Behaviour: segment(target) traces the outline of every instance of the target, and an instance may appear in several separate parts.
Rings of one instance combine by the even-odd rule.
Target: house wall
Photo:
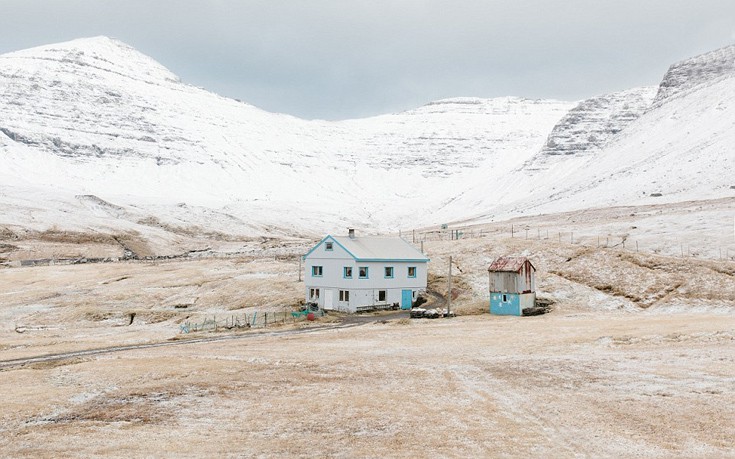
[[[316,302],[323,308],[354,312],[361,306],[367,306],[383,304],[401,303],[402,290],[412,290],[414,299],[417,294],[426,290],[427,282],[427,263],[414,261],[382,261],[358,262],[335,242],[331,251],[324,250],[327,240],[323,241],[306,257],[304,265],[305,301],[311,301],[310,294],[311,289],[318,288],[321,292]],[[349,291],[349,302],[339,302],[339,290]],[[368,275],[366,279],[359,278],[359,267],[368,267]],[[315,266],[322,266],[322,276],[314,276],[311,269]],[[384,267],[393,267],[393,278],[385,278]],[[352,267],[352,278],[348,279],[344,277],[344,267]],[[416,278],[408,278],[408,267],[416,267]],[[386,301],[378,301],[379,290],[386,290]]]

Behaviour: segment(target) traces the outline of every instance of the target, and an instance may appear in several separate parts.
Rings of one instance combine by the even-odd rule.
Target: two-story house
[[[305,298],[307,302],[314,302],[326,310],[336,310],[348,312],[355,312],[394,305],[398,305],[403,309],[410,309],[418,294],[426,290],[427,284],[427,257],[407,242],[400,238],[372,237],[356,237],[353,229],[346,238],[328,235],[304,256],[305,266]]]

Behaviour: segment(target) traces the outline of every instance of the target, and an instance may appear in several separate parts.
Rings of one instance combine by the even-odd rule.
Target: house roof
[[[535,267],[531,264],[529,259],[525,257],[500,257],[493,261],[493,262],[488,269],[488,271],[493,272],[519,272],[525,263],[528,262],[535,271]]]
[[[318,247],[327,240],[333,240],[353,257],[357,261],[406,261],[427,262],[430,260],[425,255],[401,238],[377,237],[353,237],[355,238],[328,235],[308,253],[306,254],[306,258]]]

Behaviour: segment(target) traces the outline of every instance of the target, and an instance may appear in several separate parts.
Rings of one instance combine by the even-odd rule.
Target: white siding
[[[535,301],[536,297],[535,293],[528,293],[520,295],[520,303],[521,311],[522,313],[523,309],[530,308],[535,306]]]
[[[425,291],[427,284],[427,262],[388,261],[374,262],[358,262],[335,242],[332,251],[325,250],[325,240],[306,256],[304,266],[305,292],[305,300],[310,301],[309,294],[311,288],[320,288],[319,306],[325,307],[325,291],[333,290],[333,305],[335,309],[353,312],[360,306],[400,303],[403,289],[417,292]],[[339,301],[339,290],[349,291],[349,303]],[[359,279],[359,267],[368,267],[368,279]],[[322,266],[322,276],[316,277],[312,275],[312,266]],[[386,302],[378,302],[378,290],[387,290]],[[393,278],[386,278],[384,274],[384,267],[393,267]],[[344,267],[352,267],[352,279],[344,278]],[[408,278],[408,267],[416,267],[416,277]]]

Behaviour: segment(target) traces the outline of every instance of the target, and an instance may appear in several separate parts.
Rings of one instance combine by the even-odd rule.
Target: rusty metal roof
[[[488,271],[493,272],[519,272],[526,261],[530,263],[530,261],[527,257],[500,257],[493,261],[493,262],[488,269]],[[531,263],[531,267],[535,270],[535,268]]]

